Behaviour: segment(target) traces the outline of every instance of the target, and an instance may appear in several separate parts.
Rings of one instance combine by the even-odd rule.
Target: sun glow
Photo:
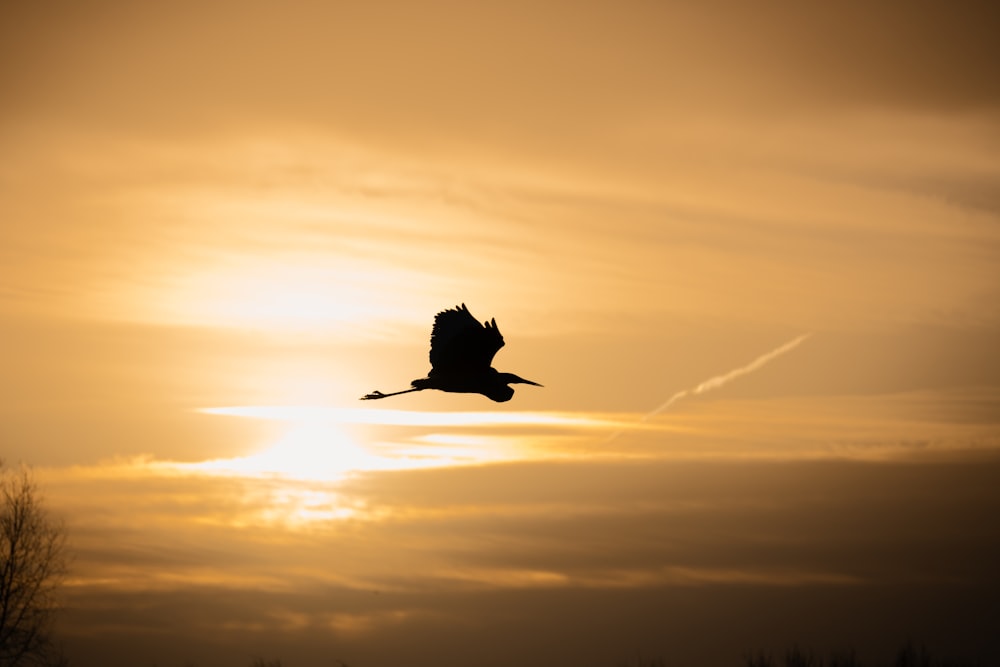
[[[186,464],[184,468],[212,474],[248,476],[272,476],[299,480],[336,481],[353,472],[472,465],[511,459],[526,455],[524,448],[517,445],[518,437],[454,432],[434,432],[383,441],[358,442],[342,427],[347,424],[452,429],[459,428],[600,426],[602,421],[579,416],[550,413],[481,413],[475,412],[433,413],[370,409],[345,409],[320,406],[238,406],[201,409],[203,413],[287,422],[289,428],[279,439],[263,450],[246,456]]]
[[[387,460],[372,453],[355,442],[334,424],[318,420],[307,420],[293,423],[292,427],[276,442],[260,452],[243,457],[208,461],[194,465],[201,471],[256,476],[263,475],[273,475],[306,480],[330,480],[339,479],[351,471],[385,469]]]
[[[368,263],[344,259],[331,268],[328,261],[306,256],[276,261],[257,258],[229,260],[237,266],[224,270],[190,271],[185,276],[173,278],[171,291],[160,299],[163,317],[171,321],[218,326],[306,331],[335,329],[341,333],[362,328],[361,323],[394,321],[400,310],[391,299],[378,297],[380,281],[385,278]],[[393,276],[403,281],[412,281],[413,277],[398,269]]]
[[[325,406],[295,405],[268,406],[264,405],[201,408],[199,412],[209,414],[295,422],[305,421],[402,426],[551,426],[608,428],[619,425],[619,420],[598,416],[585,416],[580,414],[551,412],[430,412],[387,409],[353,408],[337,408]]]

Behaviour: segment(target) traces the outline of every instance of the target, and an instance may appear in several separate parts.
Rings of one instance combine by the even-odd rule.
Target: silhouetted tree
[[[822,667],[822,660],[810,651],[806,651],[798,647],[798,645],[794,645],[791,649],[785,652],[785,667]]]
[[[824,661],[820,655],[801,649],[796,645],[785,652],[783,664],[769,653],[759,650],[755,653],[744,654],[744,667],[817,667],[862,667],[862,665],[878,665],[878,667],[886,667],[886,663],[862,663],[854,649],[838,650],[831,653],[828,660]],[[957,660],[943,660],[933,659],[926,647],[907,642],[898,652],[891,667],[981,667],[983,663],[961,659]]]
[[[748,667],[776,667],[773,657],[769,654],[765,654],[761,649],[755,654],[749,653],[744,656],[745,666]]]
[[[258,657],[252,661],[250,667],[282,667],[282,663],[279,659],[267,660],[261,657]]]
[[[667,667],[662,658],[645,659],[640,656],[635,667]],[[623,663],[622,667],[630,667],[629,663]]]
[[[63,526],[46,512],[29,471],[23,467],[16,469],[5,468],[0,460],[0,666],[42,665],[65,661],[51,642],[50,632],[55,590],[65,570],[65,532]]]
[[[856,652],[853,648],[832,651],[826,667],[862,667]]]

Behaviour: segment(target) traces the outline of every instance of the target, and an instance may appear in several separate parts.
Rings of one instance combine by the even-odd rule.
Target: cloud
[[[813,334],[804,334],[773,350],[764,354],[745,366],[733,370],[723,375],[714,377],[702,382],[689,393],[696,395],[718,388],[741,376],[748,374],[760,368],[772,360],[795,348]],[[654,414],[662,411],[665,407],[655,409]]]
[[[309,421],[345,424],[361,424],[399,426],[474,426],[483,427],[500,426],[523,427],[601,427],[607,423],[595,417],[577,413],[539,412],[437,412],[384,409],[352,408],[341,408],[329,406],[230,406],[203,408],[198,411],[208,414],[224,415],[283,421]]]
[[[713,377],[699,384],[694,388],[677,392],[657,407],[645,415],[639,420],[639,424],[644,423],[661,413],[678,401],[686,397],[699,395],[721,387],[738,378],[759,369],[772,360],[792,350],[809,337],[812,334],[804,334],[771,351],[760,356],[748,364],[718,376]],[[622,434],[626,429],[622,429],[613,433],[608,439],[609,443]]]
[[[9,116],[58,116],[61,109],[73,109],[75,121],[110,127],[141,124],[161,130],[194,132],[275,118],[341,126],[343,135],[409,142],[430,150],[464,135],[502,145],[504,140],[567,147],[606,123],[605,132],[628,122],[640,108],[672,116],[678,108],[786,111],[790,107],[898,106],[932,108],[988,107],[1000,94],[988,65],[997,60],[996,15],[983,3],[962,3],[955,9],[926,3],[902,10],[890,4],[846,3],[814,8],[780,1],[764,11],[734,2],[713,3],[711,7],[681,3],[586,7],[513,3],[495,7],[433,3],[420,9],[324,6],[304,1],[291,12],[224,2],[195,8],[132,8],[111,4],[99,13],[40,17],[34,10],[19,10],[2,22],[10,65],[0,72],[12,100]],[[73,53],[74,58],[40,58],[38,53]],[[175,44],[186,43],[185,57],[177,57]]]
[[[60,629],[75,657],[97,664],[134,664],[136,660],[199,660],[220,655],[212,664],[246,665],[246,649],[311,665],[334,651],[346,661],[386,649],[385,664],[466,664],[470,651],[501,650],[511,642],[525,641],[522,664],[552,664],[539,650],[619,650],[631,640],[657,652],[664,622],[687,630],[669,645],[705,655],[703,642],[761,642],[774,623],[820,632],[845,632],[860,642],[865,628],[892,630],[899,622],[923,632],[922,622],[965,624],[986,621],[976,597],[996,586],[995,537],[982,529],[1000,509],[996,487],[997,463],[930,465],[841,462],[628,461],[576,460],[368,474],[340,484],[180,475],[157,467],[136,466],[141,475],[96,477],[72,471],[39,476],[50,504],[66,516],[75,557]],[[365,511],[359,517],[298,522],[260,521],[257,511],[281,509],[282,498],[304,491],[340,492]],[[531,646],[532,630],[575,635],[575,641]],[[768,608],[767,622],[744,639],[720,628],[753,626],[760,606]],[[601,632],[578,634],[586,623],[595,623]],[[801,614],[803,606],[819,605],[815,613]]]

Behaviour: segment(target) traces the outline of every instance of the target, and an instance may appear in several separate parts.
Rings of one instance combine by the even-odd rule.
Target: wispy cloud
[[[721,387],[738,378],[753,372],[759,369],[774,359],[792,350],[813,334],[808,333],[799,336],[777,348],[756,358],[750,363],[718,376],[713,377],[699,384],[694,388],[682,390],[674,394],[660,405],[642,417],[637,423],[643,424],[666,410],[678,401],[689,396],[699,395]],[[609,436],[608,442],[612,441],[622,434],[626,429],[622,429]]]
[[[517,569],[504,570],[487,568],[456,569],[447,573],[451,579],[473,583],[484,588],[496,589],[509,588],[634,588],[664,586],[691,586],[745,584],[769,586],[831,585],[864,584],[863,578],[828,571],[780,570],[763,568],[735,569],[674,566],[646,568],[590,570],[586,569],[565,571]]]
[[[198,411],[208,414],[235,416],[282,421],[317,421],[335,423],[404,426],[574,426],[578,427],[605,426],[610,422],[580,413],[540,412],[435,412],[386,409],[340,408],[329,406],[227,406],[203,408]]]

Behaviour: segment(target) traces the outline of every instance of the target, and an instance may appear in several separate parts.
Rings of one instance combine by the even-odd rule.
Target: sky
[[[599,2],[131,2],[95,1],[2,4],[0,15],[0,458],[31,466],[50,510],[66,525],[72,557],[56,631],[74,665],[247,665],[259,657],[291,665],[622,665],[660,658],[668,665],[735,666],[751,651],[856,649],[862,657],[885,661],[908,639],[943,655],[1000,662],[1000,582],[995,565],[1000,554],[1000,225],[1000,17],[987,3]],[[518,385],[511,402],[430,391],[359,403],[370,390],[397,391],[425,374],[433,315],[462,303],[480,320],[495,319],[507,342],[493,364],[545,386]]]

